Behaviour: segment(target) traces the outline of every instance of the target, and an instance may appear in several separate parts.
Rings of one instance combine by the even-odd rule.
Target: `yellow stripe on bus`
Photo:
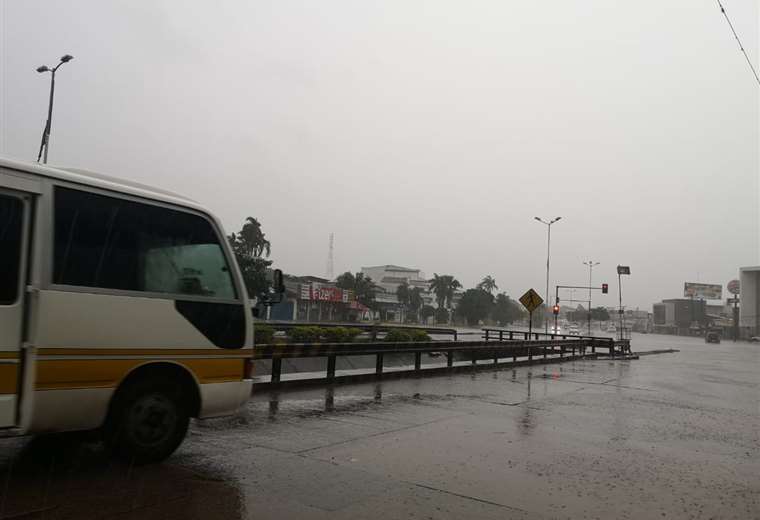
[[[36,390],[45,390],[93,388],[114,388],[133,369],[139,365],[151,363],[145,360],[135,359],[124,360],[116,359],[91,359],[87,360],[39,360],[36,365],[37,372],[35,386]],[[244,359],[184,359],[176,363],[189,369],[202,384],[241,381],[243,377],[244,367]]]
[[[154,356],[158,357],[177,356],[208,356],[231,357],[252,357],[252,349],[224,349],[220,348],[214,349],[181,349],[159,348],[75,348],[53,347],[44,347],[37,350],[38,356]]]
[[[0,365],[0,394],[15,394],[17,391],[18,364],[8,364],[4,365]]]

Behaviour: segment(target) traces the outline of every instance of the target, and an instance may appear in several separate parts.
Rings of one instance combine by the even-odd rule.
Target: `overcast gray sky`
[[[533,216],[563,216],[552,232],[552,284],[585,284],[588,274],[582,260],[599,260],[594,282],[608,281],[613,291],[594,303],[616,305],[615,265],[630,263],[633,275],[624,282],[624,304],[651,309],[651,302],[682,295],[684,280],[723,284],[738,275],[739,266],[760,264],[758,88],[714,0],[681,0],[391,1],[70,1],[0,0],[0,153],[23,159],[35,159],[46,112],[48,79],[33,70],[70,52],[76,59],[59,70],[49,163],[91,169],[177,191],[201,202],[220,215],[228,231],[239,229],[246,215],[258,217],[272,243],[275,265],[290,273],[325,275],[329,232],[335,232],[335,273],[371,265],[393,263],[457,276],[467,288],[489,273],[514,298],[531,286],[544,293],[546,230]],[[758,1],[723,1],[755,65],[758,61]]]

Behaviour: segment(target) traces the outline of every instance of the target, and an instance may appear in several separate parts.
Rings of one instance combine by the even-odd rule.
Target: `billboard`
[[[301,299],[315,301],[324,301],[342,303],[348,303],[353,299],[352,291],[345,290],[332,286],[313,282],[309,284],[302,284],[300,293]]]
[[[718,284],[708,284],[685,282],[684,287],[684,296],[688,298],[694,298],[708,300],[718,300],[722,299],[722,285]]]

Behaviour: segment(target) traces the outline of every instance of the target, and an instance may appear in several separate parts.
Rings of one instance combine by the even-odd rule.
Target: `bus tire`
[[[165,460],[179,447],[187,433],[190,416],[189,406],[182,398],[181,390],[178,385],[160,381],[141,379],[130,383],[118,390],[105,425],[105,441],[117,457],[129,463],[140,464],[156,463]]]

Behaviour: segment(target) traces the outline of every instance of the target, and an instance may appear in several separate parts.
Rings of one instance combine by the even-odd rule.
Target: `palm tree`
[[[430,279],[431,287],[436,296],[436,300],[438,304],[438,308],[443,308],[444,304],[447,309],[451,308],[453,298],[456,290],[462,287],[461,283],[451,275],[439,275],[434,272],[434,277],[431,281]]]
[[[438,275],[437,273],[434,273],[434,278],[428,281],[430,282],[430,289],[436,294],[436,300],[438,308],[443,308],[446,297],[447,285],[443,277]]]
[[[446,296],[446,300],[447,308],[450,310],[452,306],[453,300],[456,290],[462,287],[461,283],[452,276],[448,276],[449,280],[449,284]]]
[[[272,262],[261,256],[269,257],[271,250],[271,246],[261,229],[261,225],[254,217],[248,217],[245,222],[240,232],[230,234],[227,238],[232,248],[243,277],[248,293],[252,297],[257,297],[269,287],[269,283],[267,279],[267,271]]]
[[[266,239],[264,234],[261,229],[261,225],[257,219],[249,216],[246,220],[240,232],[236,234],[232,233],[229,238],[231,243],[238,253],[250,258],[259,258],[265,253],[265,257],[269,257],[271,250],[271,243]]]
[[[477,285],[477,288],[485,291],[492,295],[494,290],[498,289],[498,287],[495,280],[492,276],[488,275],[489,276],[484,277],[482,281]]]
[[[415,287],[410,290],[409,297],[409,307],[416,317],[417,321],[419,322],[419,311],[423,305],[424,301],[422,295],[424,290],[420,287]]]

